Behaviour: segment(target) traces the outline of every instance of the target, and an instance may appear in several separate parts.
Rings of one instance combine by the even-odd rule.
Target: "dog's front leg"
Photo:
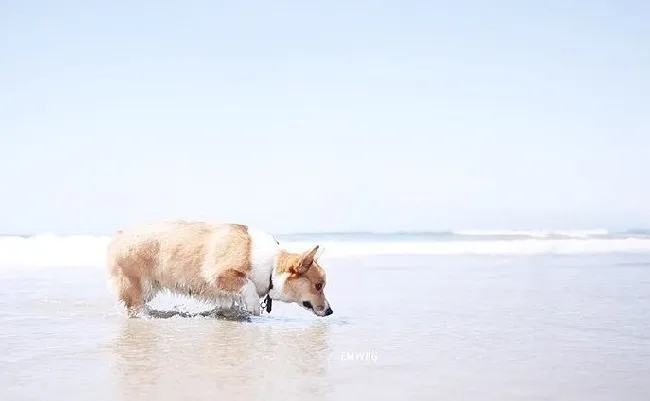
[[[258,294],[255,286],[253,282],[249,278],[241,290],[241,293],[245,306],[246,311],[255,316],[261,315],[261,307]]]

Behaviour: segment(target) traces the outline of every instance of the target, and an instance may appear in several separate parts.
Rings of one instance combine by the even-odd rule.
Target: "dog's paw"
[[[248,313],[255,316],[260,316],[261,314],[261,308],[260,303],[256,302],[251,304],[247,303],[245,308]]]

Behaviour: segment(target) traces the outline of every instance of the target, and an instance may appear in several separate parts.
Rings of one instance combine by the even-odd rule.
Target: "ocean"
[[[58,236],[53,234],[0,237],[0,400],[28,400],[217,400],[325,400],[358,399],[389,400],[405,398],[412,400],[647,400],[650,388],[650,232],[642,230],[612,232],[605,230],[523,230],[501,231],[461,230],[429,233],[324,233],[280,235],[279,240],[299,249],[318,242],[326,248],[321,260],[328,276],[326,292],[335,314],[321,319],[296,306],[274,303],[273,312],[245,321],[233,321],[199,313],[210,307],[185,298],[162,295],[151,306],[164,314],[147,319],[128,319],[106,285],[105,258],[108,236]]]

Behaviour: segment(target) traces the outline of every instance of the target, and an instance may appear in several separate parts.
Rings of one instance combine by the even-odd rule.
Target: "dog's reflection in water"
[[[224,399],[228,400],[272,398],[281,398],[287,401],[303,399],[306,395],[312,398],[324,397],[330,390],[327,374],[327,362],[330,352],[328,344],[328,325],[321,321],[303,322],[299,325],[287,325],[280,320],[269,317],[258,318],[253,323],[244,313],[211,311],[196,313],[150,310],[148,315],[164,319],[124,319],[122,330],[115,338],[111,348],[115,361],[113,373],[117,380],[117,394],[119,400],[138,401],[153,399],[160,401],[186,399],[201,400]]]

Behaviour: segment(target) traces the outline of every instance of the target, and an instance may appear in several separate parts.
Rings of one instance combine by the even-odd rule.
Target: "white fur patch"
[[[289,303],[290,299],[284,295],[284,286],[285,282],[289,275],[288,273],[284,273],[274,276],[273,287],[269,293],[272,299],[273,299]]]
[[[258,295],[261,296],[268,292],[270,280],[270,276],[274,267],[276,254],[279,249],[279,245],[273,236],[261,230],[249,227],[248,231],[251,241],[251,269],[250,278],[254,285]]]

